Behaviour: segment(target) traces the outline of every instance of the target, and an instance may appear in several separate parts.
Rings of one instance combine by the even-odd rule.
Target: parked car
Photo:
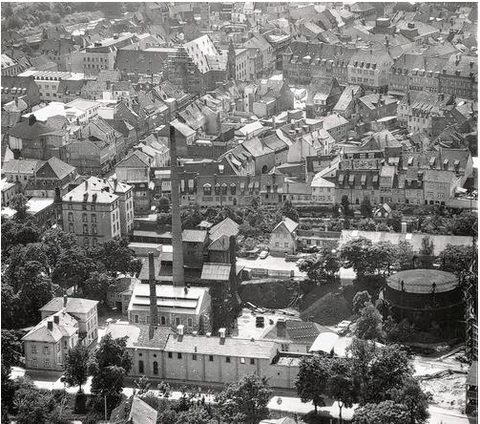
[[[260,259],[264,259],[267,258],[268,254],[269,256],[269,252],[265,250],[261,252],[259,256]]]

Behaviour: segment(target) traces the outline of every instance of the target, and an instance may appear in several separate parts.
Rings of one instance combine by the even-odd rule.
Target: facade
[[[193,384],[203,383],[222,384],[240,380],[245,376],[255,373],[261,377],[267,377],[271,386],[277,388],[294,389],[294,381],[299,369],[299,358],[279,354],[281,345],[273,340],[256,340],[225,337],[224,330],[220,330],[220,336],[185,334],[182,327],[178,328],[176,334],[171,330],[160,327],[156,327],[149,338],[149,327],[145,325],[110,324],[106,331],[114,338],[129,336],[127,340],[127,348],[132,357],[134,364],[130,375],[137,376],[144,375],[151,379],[167,379]]]
[[[270,253],[275,256],[282,256],[286,254],[294,254],[296,251],[296,231],[298,224],[286,216],[272,231],[269,244]]]
[[[3,207],[7,207],[9,206],[12,199],[16,194],[20,192],[19,187],[20,189],[20,184],[15,182],[7,181],[7,179],[2,177],[1,182],[1,206]]]
[[[348,82],[351,84],[355,84],[360,85],[366,89],[377,90],[382,92],[386,92],[389,84],[389,75],[390,69],[393,64],[393,60],[386,50],[375,50],[358,50],[351,58],[348,65]]]
[[[102,180],[95,177],[90,178],[66,194],[62,198],[62,211],[64,231],[71,232],[77,236],[78,243],[87,246],[93,246],[116,237],[128,234],[133,228],[133,188],[125,184],[110,180]]]
[[[97,309],[98,301],[79,298],[69,298],[65,295],[64,297],[56,297],[40,309],[41,315],[43,320],[59,312],[64,312],[74,317],[78,324],[78,337],[87,347],[96,341],[98,336],[98,314]]]
[[[60,309],[62,310],[47,314],[42,321],[26,334],[22,339],[25,356],[25,367],[28,369],[38,369],[58,371],[62,371],[68,351],[77,345],[79,338],[79,324],[74,316],[66,312],[65,308]]]
[[[42,166],[44,162],[39,160],[23,160],[13,159],[4,163],[1,171],[7,182],[12,183],[18,183],[20,186],[20,191],[23,191],[27,185],[30,179],[35,175],[37,170]]]
[[[476,56],[472,56],[457,54],[450,56],[448,61],[439,74],[439,91],[448,95],[453,95],[457,97],[469,99],[477,99],[478,83],[478,60]]]

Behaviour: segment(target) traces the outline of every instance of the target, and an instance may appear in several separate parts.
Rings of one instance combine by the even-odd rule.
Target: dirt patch
[[[272,280],[274,281],[256,282],[246,282],[242,283],[239,289],[240,296],[243,302],[249,302],[260,307],[275,309],[288,307],[291,301],[297,293],[297,283],[290,280]]]
[[[352,314],[347,301],[339,291],[334,293],[328,293],[317,300],[310,304],[310,306],[303,310],[300,315],[301,319],[305,321],[313,321],[323,325],[331,326],[337,324],[343,320],[349,319]]]

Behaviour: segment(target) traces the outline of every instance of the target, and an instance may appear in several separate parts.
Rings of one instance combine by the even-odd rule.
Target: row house
[[[40,44],[38,51],[40,53],[56,64],[59,71],[66,71],[71,53],[77,50],[74,40],[70,38],[57,38],[55,39],[49,39],[43,40]]]
[[[145,49],[139,49],[133,45],[118,50],[116,57],[115,68],[121,71],[122,77],[127,78],[142,76],[150,77],[153,74],[160,74],[163,70],[170,54],[175,53],[176,49],[171,47],[149,47]]]
[[[363,122],[370,123],[382,118],[394,116],[397,114],[397,108],[398,100],[391,96],[378,93],[372,93],[359,98],[358,101],[357,112],[363,121]]]
[[[441,94],[425,92],[419,92],[417,93],[410,93],[403,99],[399,103],[398,108],[399,112],[398,117],[398,123],[406,127],[409,132],[425,132],[431,136],[434,131],[434,126],[440,118],[445,117],[445,113],[447,106],[452,105],[454,100],[452,95]]]
[[[133,187],[134,205],[135,213],[140,212],[145,212],[150,210],[151,203],[150,188],[150,172],[151,160],[146,154],[139,150],[135,150],[117,164],[115,170],[116,178],[120,181],[124,182]]]
[[[312,83],[307,89],[306,112],[306,116],[309,118],[313,118],[321,116],[324,116],[331,111],[338,101],[343,91],[336,78],[331,78]]]
[[[1,57],[1,75],[2,77],[7,76],[15,76],[19,74],[24,70],[23,66],[14,59],[9,57],[7,54],[2,54]]]
[[[74,140],[63,146],[60,151],[60,158],[69,164],[77,168],[81,174],[90,175],[101,175],[109,171],[113,167],[115,156],[115,147],[113,143],[109,143],[94,136],[90,136],[78,140]]]
[[[449,59],[440,57],[431,57],[423,55],[405,53],[395,60],[390,71],[389,82],[389,93],[403,95],[410,91],[426,91],[435,93],[439,92],[440,87],[439,82],[439,75]]]
[[[250,57],[250,62],[254,63],[253,67],[250,64],[250,69],[254,68],[254,72],[250,71],[249,80],[255,79],[257,78],[251,78],[252,73],[256,76],[268,77],[274,70],[276,66],[276,57],[274,49],[264,36],[257,32],[254,32],[251,38],[243,43],[243,47],[250,50],[252,52],[259,52],[252,57]]]
[[[448,95],[453,95],[460,98],[477,99],[478,83],[478,60],[476,56],[471,56],[459,54],[455,54],[450,57],[448,61],[439,74],[439,91]]]
[[[355,50],[346,48],[342,46],[331,45],[320,42],[311,42],[295,41],[290,46],[283,54],[283,71],[284,77],[289,83],[305,85],[311,84],[312,80],[335,78],[342,83],[348,81],[348,64]]]
[[[360,85],[366,89],[375,90],[383,92],[387,91],[389,83],[389,73],[390,69],[393,64],[393,60],[387,50],[378,50],[368,49],[366,50],[357,50],[352,56],[348,65],[348,82],[351,84],[355,84]]]
[[[356,107],[357,101],[363,94],[362,88],[358,85],[347,85],[344,89],[340,97],[334,107],[333,112],[347,119],[354,118],[356,117]]]
[[[2,76],[1,81],[1,104],[3,105],[12,101],[17,101],[21,99],[27,103],[31,107],[40,103],[40,91],[38,86],[35,82],[33,76],[26,77],[12,76]]]
[[[90,121],[86,126],[81,129],[81,138],[86,138],[93,137],[106,143],[111,147],[111,151],[114,157],[109,159],[112,161],[117,162],[125,156],[126,150],[125,141],[123,135],[110,126],[106,121],[101,118],[97,118],[97,119]]]

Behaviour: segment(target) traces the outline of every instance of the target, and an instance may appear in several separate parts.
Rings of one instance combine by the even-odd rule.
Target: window
[[[180,359],[182,359],[182,353],[180,352],[177,353],[177,358]]]
[[[74,225],[73,223],[69,223],[69,232],[74,232]]]
[[[168,358],[171,358],[169,359],[173,358],[173,353],[172,352],[168,352]]]
[[[134,321],[135,323],[139,323],[139,316],[137,315],[134,316]]]
[[[158,375],[158,363],[159,362],[155,361],[153,363],[153,373],[154,375]]]
[[[73,212],[69,212],[68,215],[68,220],[69,222],[73,222],[74,220]]]
[[[143,360],[140,360],[139,363],[139,373],[143,374],[144,372],[144,364]]]
[[[44,355],[49,355],[49,348],[50,347],[46,346],[44,348]]]
[[[92,226],[92,232],[93,234],[97,234],[97,226],[98,225],[94,224]]]
[[[230,363],[231,361],[231,360],[230,356],[227,356],[226,359],[226,363]]]
[[[255,365],[255,359],[253,358],[250,359],[250,364],[253,365]]]
[[[214,361],[214,356],[213,355],[209,355],[209,361],[212,362]]]
[[[37,354],[37,346],[34,344],[32,344],[31,347],[31,353],[33,354]]]
[[[91,222],[95,223],[97,222],[96,215],[97,214],[92,214],[91,217]]]
[[[240,358],[240,360],[241,364],[245,364],[245,358],[241,357],[243,358]]]
[[[187,321],[187,326],[189,327],[193,327],[193,320],[192,318],[188,318]]]
[[[45,368],[49,368],[50,367],[50,363],[49,359],[45,359],[44,364],[45,364]]]
[[[192,360],[196,361],[197,359],[197,354],[195,353],[193,354],[192,355]]]
[[[161,325],[166,325],[166,320],[165,316],[161,316]]]
[[[180,325],[180,319],[181,318],[177,317],[176,316],[175,321],[176,326]]]

